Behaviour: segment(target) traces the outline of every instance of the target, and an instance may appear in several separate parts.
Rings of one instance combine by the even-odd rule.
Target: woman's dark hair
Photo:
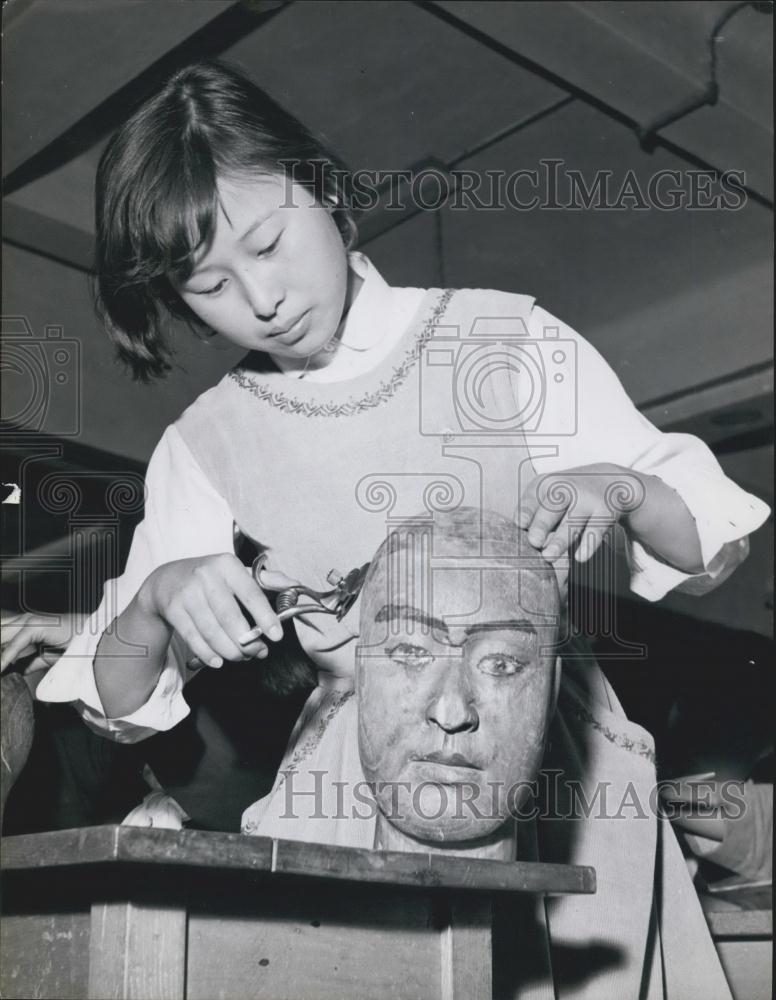
[[[96,182],[96,305],[121,359],[129,365],[135,378],[145,381],[165,376],[170,370],[170,348],[163,328],[167,313],[184,320],[194,329],[201,324],[174,290],[168,275],[184,281],[191,272],[193,251],[213,238],[217,214],[217,181],[224,176],[242,176],[253,171],[283,173],[309,190],[320,204],[329,203],[346,247],[352,245],[356,229],[345,198],[347,170],[305,127],[242,74],[223,64],[210,62],[192,65],[176,72],[157,94],[141,105],[111,139],[100,160]]]

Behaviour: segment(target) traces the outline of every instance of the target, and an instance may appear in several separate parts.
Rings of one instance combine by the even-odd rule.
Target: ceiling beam
[[[284,5],[284,0],[254,0],[250,3],[237,3],[233,0],[188,0],[184,3],[157,3],[153,0],[111,0],[90,6],[62,4],[54,0],[37,0],[12,22],[4,37],[3,134],[3,184],[6,195],[85,151],[115,128],[132,106],[154,91],[175,66],[199,59],[214,58]]]
[[[414,180],[401,179],[395,184],[390,184],[381,192],[377,203],[357,219],[360,248],[409,220],[436,202],[440,195],[439,180],[444,179],[448,199],[454,198],[458,182],[455,170],[467,160],[554,113],[574,100],[571,95],[564,95],[493,135],[462,151],[446,163],[431,158],[413,165],[405,173]],[[430,191],[424,192],[424,175]]]
[[[637,4],[558,2],[494,2],[474,4],[457,0],[416,0],[419,6],[506,57],[519,63],[634,129],[641,140],[659,123],[649,142],[681,153],[685,158],[720,172],[733,169],[746,172],[745,186],[756,199],[772,205],[772,50],[764,14],[750,4],[721,0],[692,4],[667,0],[660,4]]]
[[[715,451],[730,451],[733,442],[738,442],[736,448],[744,448],[746,441],[772,440],[773,422],[774,373],[772,361],[767,361],[696,386],[692,386],[664,397],[649,401],[639,406],[640,411],[654,424],[664,431],[695,434]]]
[[[89,273],[92,269],[94,249],[94,234],[14,203],[10,198],[3,201],[3,241],[10,244]]]

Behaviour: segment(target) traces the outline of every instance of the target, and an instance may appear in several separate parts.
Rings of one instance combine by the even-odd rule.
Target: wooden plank
[[[270,872],[272,863],[273,840],[262,837],[249,837],[239,834],[198,831],[174,831],[145,828],[119,827],[118,854],[119,861],[192,866],[200,868],[218,868]]]
[[[5,914],[2,919],[0,962],[0,995],[7,1000],[26,1000],[31,997],[55,997],[59,1000],[80,1000],[87,994],[90,925],[88,910],[74,912]]]
[[[186,913],[185,908],[123,902],[94,903],[91,912],[91,936],[89,952],[89,970],[88,997],[94,1000],[183,1000],[185,993],[186,929]]]
[[[272,857],[272,841],[267,838],[251,838],[236,834],[199,831],[176,831],[106,825],[61,831],[7,837],[2,840],[3,868],[7,870],[22,870],[115,862],[119,861],[252,870],[270,870]]]
[[[715,940],[721,938],[771,938],[773,934],[773,915],[771,910],[706,910],[705,914],[708,925]]]
[[[236,903],[234,895],[199,900],[190,912],[187,981],[187,1000],[341,1000],[346,997],[368,1000],[435,1000],[440,997],[440,932],[430,894],[408,889],[340,884],[305,880],[258,887],[254,895]]]
[[[20,870],[114,862],[153,864],[264,872],[280,875],[303,875],[328,879],[413,886],[494,891],[546,893],[595,893],[595,871],[591,867],[527,862],[505,862],[414,853],[372,851],[301,842],[201,831],[174,831],[129,827],[104,826],[6,838],[3,842],[4,867],[11,870]]]
[[[772,943],[767,940],[746,941],[742,940],[717,942],[716,947],[726,976],[735,1000],[772,1000],[773,994],[772,965]]]
[[[492,903],[489,897],[465,897],[459,896],[451,900],[449,923],[442,933],[441,948],[441,1000],[491,1000],[493,979],[492,966]]]
[[[443,856],[431,854],[360,850],[291,841],[276,841],[273,872],[377,883],[389,883],[443,888],[502,891],[565,893],[595,893],[595,871],[591,867],[527,862],[506,862]]]
[[[7,837],[2,838],[2,866],[4,870],[24,870],[85,864],[116,860],[119,827],[111,825],[100,826]]]

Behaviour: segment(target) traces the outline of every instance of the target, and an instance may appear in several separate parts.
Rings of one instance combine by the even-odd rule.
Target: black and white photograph
[[[773,640],[773,3],[708,0],[2,0],[2,417],[0,833],[0,998],[57,1000],[770,1000],[773,994],[773,801],[776,682]]]

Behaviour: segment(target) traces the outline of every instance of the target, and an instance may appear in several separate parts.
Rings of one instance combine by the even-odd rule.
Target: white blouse
[[[747,535],[762,524],[769,514],[768,506],[727,479],[707,445],[691,435],[661,432],[637,411],[613,371],[591,344],[539,306],[533,306],[529,326],[530,337],[540,340],[546,328],[556,328],[560,338],[576,342],[579,433],[538,442],[528,437],[526,442],[538,475],[606,461],[659,477],[679,494],[695,520],[706,571],[689,575],[653,557],[636,541],[627,543],[631,589],[646,600],[657,601],[676,586],[699,593],[717,586],[745,557],[748,550]],[[124,573],[105,585],[103,601],[84,629],[40,683],[36,695],[42,701],[73,702],[89,726],[119,741],[132,742],[174,726],[189,712],[181,691],[190,674],[184,665],[192,654],[176,636],[154,693],[140,709],[123,719],[106,719],[94,681],[93,658],[101,635],[128,605],[152,570],[169,561],[232,551],[233,513],[198,465],[174,424],[167,428],[153,454],[147,470],[144,520],[136,529]],[[343,323],[326,364],[309,368],[284,359],[279,364],[288,377],[321,382],[342,382],[376,366],[407,327],[423,297],[424,289],[389,287],[368,259],[359,254],[350,254],[350,265],[364,281]]]

